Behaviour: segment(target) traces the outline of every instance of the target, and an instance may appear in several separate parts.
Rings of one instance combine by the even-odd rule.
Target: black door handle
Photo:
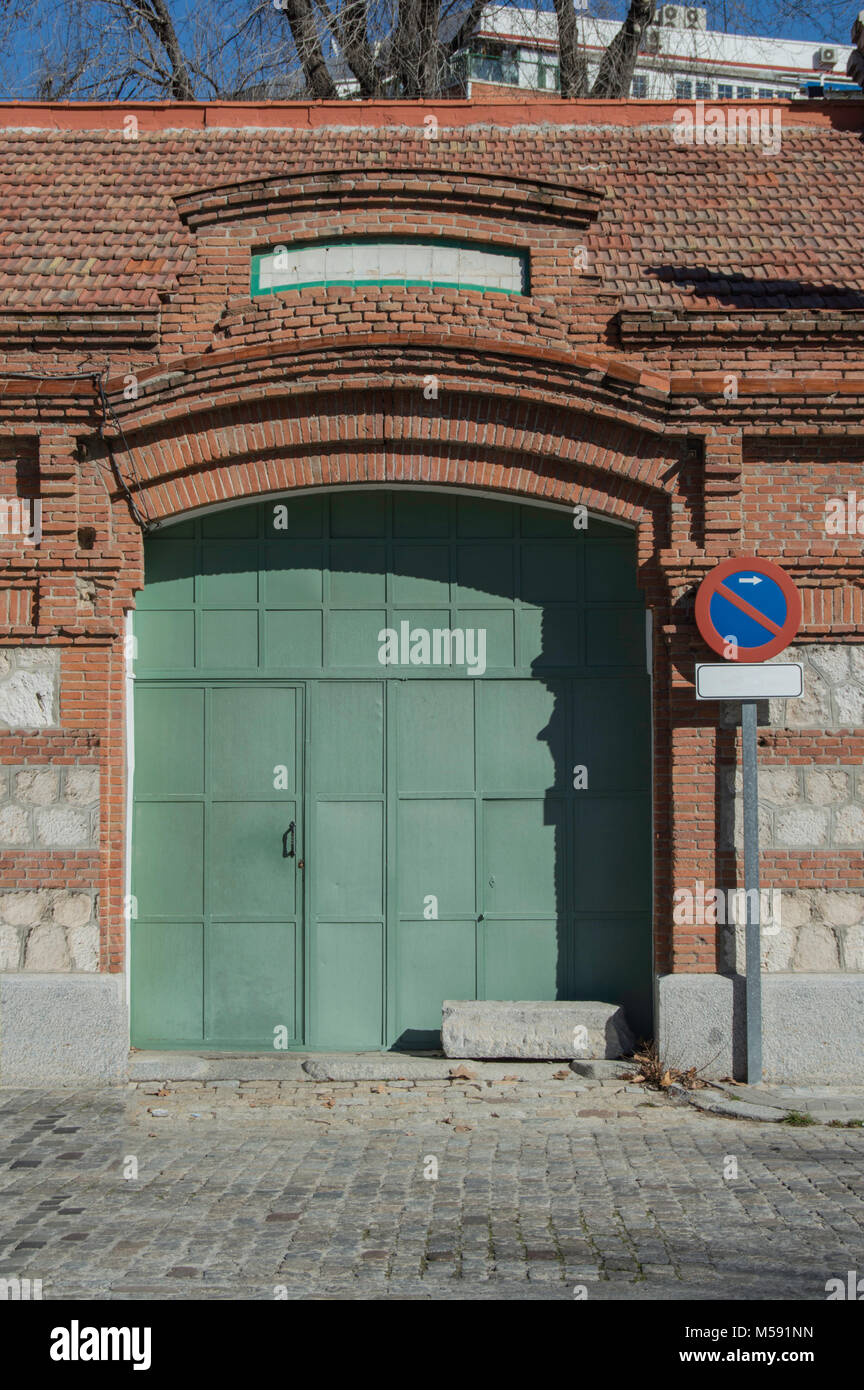
[[[291,858],[295,857],[295,823],[293,820],[282,836],[283,854],[283,858]],[[291,846],[289,851],[288,844],[289,835],[291,838]]]

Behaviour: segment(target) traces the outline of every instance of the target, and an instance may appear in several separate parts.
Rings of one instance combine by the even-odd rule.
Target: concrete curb
[[[127,1063],[129,1082],[226,1082],[279,1081],[298,1082],[439,1081],[508,1081],[531,1082],[539,1085],[575,1083],[579,1078],[570,1072],[566,1062],[546,1061],[485,1062],[461,1058],[387,1054],[214,1054],[154,1052],[132,1052]],[[616,1070],[608,1075],[617,1075],[622,1064],[611,1063]],[[559,1075],[567,1070],[566,1079]]]

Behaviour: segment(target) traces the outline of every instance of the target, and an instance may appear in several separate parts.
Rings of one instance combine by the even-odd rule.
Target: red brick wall
[[[0,644],[62,648],[61,729],[0,736],[3,762],[87,756],[101,767],[100,854],[4,856],[2,885],[98,886],[103,969],[120,971],[124,960],[125,807],[124,618],[142,582],[142,538],[128,498],[146,519],[165,518],[214,503],[313,486],[418,482],[586,505],[638,527],[640,579],[655,620],[656,960],[659,969],[714,971],[720,961],[713,927],[672,927],[672,890],[698,879],[728,887],[741,865],[719,843],[717,777],[737,756],[734,734],[692,698],[693,662],[706,656],[692,622],[692,590],[717,558],[743,548],[787,562],[804,591],[805,641],[864,640],[861,538],[827,541],[818,526],[824,501],[861,480],[862,322],[752,315],[743,329],[723,305],[679,311],[624,303],[622,285],[637,284],[632,217],[643,160],[657,160],[659,197],[685,204],[696,196],[670,175],[672,152],[653,128],[641,137],[644,104],[620,104],[605,138],[595,103],[584,108],[585,137],[556,134],[552,155],[520,106],[494,138],[448,133],[450,156],[476,172],[457,191],[447,185],[445,150],[424,147],[419,106],[399,133],[292,133],[292,184],[278,183],[279,141],[268,143],[264,172],[243,162],[240,137],[209,162],[206,130],[161,136],[151,176],[165,180],[157,224],[128,232],[142,256],[137,294],[100,311],[83,297],[74,324],[10,312],[0,329],[0,367],[9,372],[80,372],[77,382],[8,381],[0,398],[0,421],[11,434],[0,450],[2,487],[37,487],[45,509],[39,556],[12,540],[0,541]],[[524,298],[439,290],[306,290],[250,301],[249,252],[281,241],[396,232],[463,237],[530,250],[531,290]],[[763,738],[763,754],[813,763],[860,760],[863,731],[771,732]],[[844,881],[850,858],[816,851],[774,856],[765,869],[793,885]],[[857,132],[833,131],[808,119],[814,129],[789,137],[803,158],[840,160],[860,144]],[[335,167],[350,185],[352,157],[368,171],[371,151],[376,178],[392,170],[394,185],[328,191]],[[601,199],[606,180],[589,172],[615,160],[623,204]],[[767,161],[732,151],[737,174],[764,183]],[[406,188],[405,163],[427,166],[433,154],[442,170]],[[730,404],[721,394],[726,372],[741,373],[741,399]],[[161,280],[166,227],[176,242],[168,280]],[[826,370],[845,380],[842,394],[812,379]],[[440,380],[438,400],[425,401],[422,382],[431,373]],[[101,375],[112,412],[104,422],[95,377]],[[594,259],[580,272],[573,252],[585,243]],[[132,191],[140,187],[143,151],[137,151]],[[84,145],[96,178],[97,145]],[[562,150],[576,140],[569,174]],[[768,381],[748,391],[748,372]],[[123,395],[134,376],[138,399]]]

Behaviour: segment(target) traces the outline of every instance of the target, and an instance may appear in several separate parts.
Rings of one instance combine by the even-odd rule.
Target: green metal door
[[[135,689],[136,752],[133,845],[134,920],[132,924],[133,1040],[139,1046],[208,1046],[262,1049],[297,1043],[302,1036],[302,990],[303,716],[302,689],[282,685],[140,684]]]
[[[650,1030],[650,694],[632,534],[597,520],[578,532],[565,512],[478,499],[376,489],[267,502],[220,512],[167,529],[147,541],[147,583],[136,614],[136,754],[134,831],[133,1040],[140,1046],[272,1047],[276,1029],[285,1046],[354,1049],[436,1044],[443,998],[600,998],[623,1003],[638,1031]],[[296,858],[283,858],[282,834],[293,820]]]

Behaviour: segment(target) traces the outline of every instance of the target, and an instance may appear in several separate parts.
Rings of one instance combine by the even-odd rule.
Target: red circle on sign
[[[798,589],[783,569],[772,561],[755,557],[739,557],[721,561],[701,583],[696,595],[695,616],[700,633],[709,647],[727,660],[748,663],[764,661],[784,650],[792,640],[800,627],[802,616],[801,598]],[[710,616],[711,598],[723,587],[723,582],[729,575],[752,570],[774,581],[781,589],[787,601],[787,615],[781,629],[769,641],[758,647],[745,648],[736,658],[725,655],[729,642],[714,626]],[[765,623],[764,615],[755,610],[756,620]],[[733,596],[725,589],[721,597],[731,600]]]

